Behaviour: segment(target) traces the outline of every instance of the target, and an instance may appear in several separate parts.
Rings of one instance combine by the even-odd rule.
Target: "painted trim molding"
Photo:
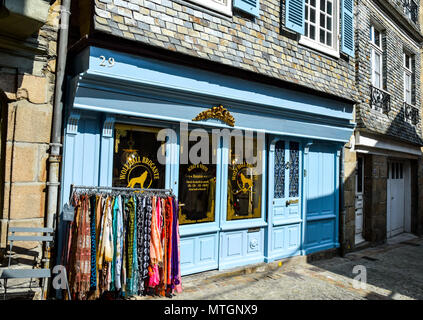
[[[386,139],[381,138],[365,132],[355,131],[354,138],[354,143],[353,150],[357,152],[368,153],[380,154],[390,156],[401,155],[407,157],[412,156],[412,158],[418,157],[422,155],[421,147],[412,145],[404,142],[398,142]]]

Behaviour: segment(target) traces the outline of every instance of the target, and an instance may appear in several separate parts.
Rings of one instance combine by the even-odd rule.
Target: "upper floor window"
[[[308,45],[326,53],[338,56],[339,55],[338,34],[338,28],[339,22],[338,18],[339,6],[339,0],[305,0],[305,25],[304,34],[301,38],[300,42],[306,45]]]
[[[412,103],[412,58],[410,54],[404,53],[404,102],[405,102],[411,105]]]
[[[372,81],[372,85],[377,88],[382,89],[383,85],[383,80],[382,65],[383,59],[382,39],[382,35],[380,31],[373,26],[371,26],[370,31],[371,53],[371,69],[372,73],[371,75]]]
[[[300,43],[319,51],[335,57],[339,58],[341,52],[350,57],[355,58],[355,37],[354,0],[284,0],[285,18],[285,28],[300,34]],[[252,0],[242,0],[245,1],[254,1]]]
[[[227,15],[232,15],[232,0],[188,0],[190,1],[210,9]]]
[[[406,52],[404,52],[403,55],[404,92],[404,120],[409,123],[413,125],[417,124],[419,120],[419,111],[417,107],[412,103],[415,103],[412,90],[413,86],[413,62],[414,56]]]

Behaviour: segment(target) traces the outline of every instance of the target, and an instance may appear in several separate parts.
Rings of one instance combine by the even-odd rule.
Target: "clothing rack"
[[[120,187],[98,186],[93,186],[75,185],[71,184],[71,188],[70,197],[71,199],[76,189],[89,190],[100,190],[121,191],[130,193],[139,192],[141,192],[140,191],[148,193],[169,193],[172,197],[173,195],[173,190],[171,189],[158,189],[134,188]]]
[[[73,205],[67,207],[68,211],[74,210],[72,219],[63,219],[66,223],[61,258],[62,264],[66,266],[71,292],[76,299],[100,298],[104,294],[108,297],[118,297],[127,298],[135,295],[154,294],[171,297],[176,292],[182,292],[180,267],[178,207],[177,200],[171,189],[156,189],[77,185],[71,184],[70,194]]]

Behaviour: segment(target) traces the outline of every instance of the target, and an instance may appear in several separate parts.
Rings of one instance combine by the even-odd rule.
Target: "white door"
[[[405,211],[404,182],[404,166],[403,162],[396,161],[388,162],[389,173],[388,177],[387,208],[387,238],[392,237],[400,233],[404,232]]]
[[[364,175],[364,160],[361,156],[357,158],[356,182],[355,205],[355,244],[358,244],[364,241],[363,234],[363,227],[364,223],[363,212],[363,205]]]

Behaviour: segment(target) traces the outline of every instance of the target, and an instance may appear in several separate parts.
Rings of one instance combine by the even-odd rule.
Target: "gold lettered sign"
[[[193,117],[192,121],[198,121],[210,119],[216,119],[220,120],[224,122],[228,125],[232,127],[235,125],[235,121],[234,117],[230,114],[230,112],[221,105],[220,104],[217,108],[216,106],[208,110],[204,111],[200,113],[194,118]]]
[[[208,167],[202,164],[198,164],[196,165],[192,165],[187,169],[188,173],[186,176],[186,182],[188,190],[189,191],[207,191],[207,190],[209,186],[209,180]]]
[[[194,223],[210,222],[214,221],[215,203],[215,194],[216,180],[209,165],[199,164],[192,164],[184,168],[184,177],[181,182],[183,189],[180,193],[179,198],[180,202],[179,223],[180,225]]]
[[[139,156],[135,158],[130,160],[125,164],[121,170],[120,176],[120,180],[125,180],[128,188],[139,188],[148,189],[152,184],[154,180],[159,180],[160,176],[159,170],[154,162],[147,157],[141,157]]]
[[[243,163],[230,166],[230,181],[228,181],[228,195],[227,220],[259,218],[261,215],[261,196],[260,192],[261,184],[261,175],[258,174],[255,166],[254,166],[245,162]]]

